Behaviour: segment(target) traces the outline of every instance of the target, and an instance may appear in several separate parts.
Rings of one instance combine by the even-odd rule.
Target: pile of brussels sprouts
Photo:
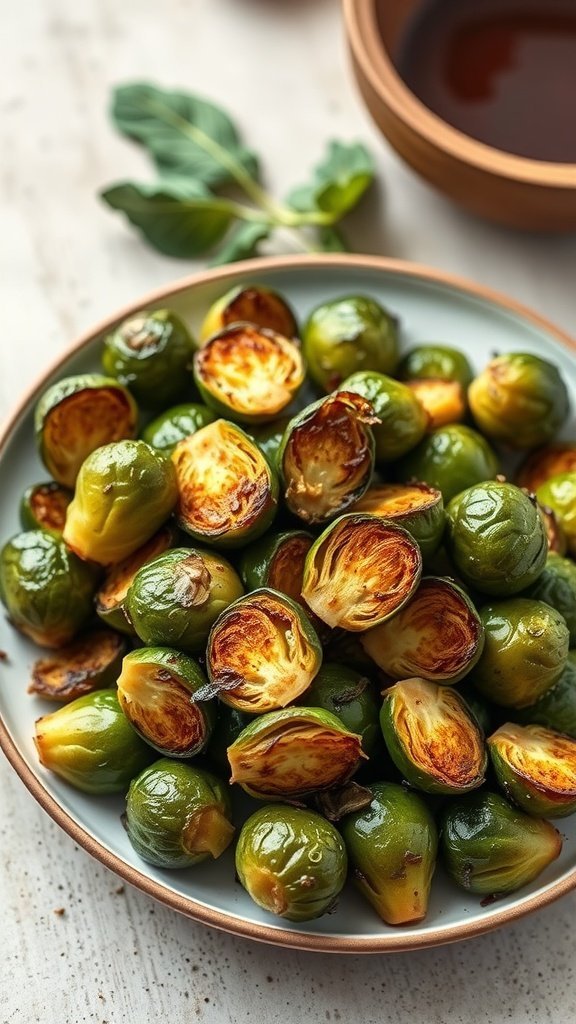
[[[48,651],[34,663],[30,692],[64,706],[37,719],[35,740],[41,764],[87,794],[127,793],[124,822],[130,842],[144,861],[165,868],[186,868],[223,852],[237,835],[235,871],[258,905],[292,921],[307,921],[332,910],[348,874],[385,922],[399,926],[424,919],[438,854],[454,883],[489,900],[525,886],[559,855],[562,839],[550,821],[576,811],[576,442],[553,440],[569,415],[568,391],[555,365],[534,355],[514,352],[495,356],[475,380],[464,353],[440,344],[419,344],[400,357],[397,320],[370,297],[344,296],[314,309],[300,330],[283,296],[253,284],[232,290],[209,310],[196,343],[183,322],[169,310],[141,311],[103,340],[102,373],[70,377],[49,386],[36,407],[38,450],[52,480],[29,487],[21,501],[22,532],[5,543],[0,556],[0,593],[12,625]],[[233,824],[231,792],[247,793]],[[501,476],[503,454],[514,472]],[[518,468],[508,455],[526,451]]]

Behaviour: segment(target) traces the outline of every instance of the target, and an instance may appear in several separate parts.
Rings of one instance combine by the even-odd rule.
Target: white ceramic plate
[[[219,861],[183,871],[168,872],[144,864],[133,851],[119,820],[124,800],[83,796],[39,766],[32,739],[34,720],[54,707],[26,693],[31,665],[39,653],[0,618],[0,648],[8,653],[0,694],[0,741],[7,756],[37,800],[78,843],[133,885],[191,917],[235,933],[287,946],[338,952],[372,952],[423,947],[474,935],[520,916],[553,900],[576,885],[576,815],[559,823],[566,840],[560,858],[530,886],[487,907],[454,887],[438,870],[428,914],[424,923],[400,929],[388,928],[350,886],[346,889],[335,913],[303,926],[284,922],[259,909],[235,881],[231,849]],[[24,487],[47,476],[38,458],[33,437],[33,408],[39,393],[52,381],[68,374],[99,369],[100,339],[118,321],[139,308],[167,305],[185,317],[194,332],[211,302],[235,283],[251,281],[271,285],[285,295],[302,318],[319,302],[348,293],[367,293],[400,317],[403,347],[425,341],[440,341],[463,348],[479,370],[495,351],[530,351],[557,363],[574,396],[576,392],[575,343],[541,318],[498,295],[431,270],[371,257],[339,255],[316,257],[286,257],[253,261],[186,279],[138,300],[76,343],[65,358],[43,378],[35,391],[26,397],[6,431],[0,451],[0,542],[19,530],[18,505]]]

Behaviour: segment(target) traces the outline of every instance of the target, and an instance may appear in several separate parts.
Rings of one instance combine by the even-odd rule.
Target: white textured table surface
[[[0,69],[0,280],[2,320],[0,403],[4,415],[41,368],[92,322],[155,286],[196,268],[152,253],[94,198],[98,188],[114,179],[148,174],[143,155],[114,135],[105,116],[112,83],[146,77],[167,85],[185,86],[221,101],[235,113],[249,142],[264,153],[269,182],[282,194],[318,157],[328,136],[363,139],[376,154],[381,185],[379,209],[358,217],[348,233],[356,249],[430,263],[502,289],[576,333],[576,239],[523,236],[486,226],[456,211],[409,173],[382,143],[358,100],[345,55],[337,0],[82,0],[19,0],[2,17]],[[4,759],[0,760],[0,889],[1,923],[0,1020],[49,1024],[220,1021],[294,1024],[305,1021],[407,1022],[565,1024],[576,1019],[575,949],[576,894],[509,929],[457,946],[390,957],[332,957],[269,948],[221,934],[181,918],[127,887],[71,842],[34,802]]]

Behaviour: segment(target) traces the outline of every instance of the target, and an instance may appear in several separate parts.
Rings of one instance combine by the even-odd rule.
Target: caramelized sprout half
[[[576,739],[537,725],[524,726],[511,723],[506,723],[490,736],[487,743],[496,777],[506,796],[528,814],[549,817],[564,817],[576,811]]]
[[[247,323],[276,332],[287,338],[291,338],[298,334],[296,319],[286,300],[275,291],[261,285],[251,285],[237,286],[226,293],[211,306],[202,324],[200,331],[200,341],[204,342],[228,326],[241,322]]]
[[[34,662],[31,681],[27,691],[48,700],[60,703],[66,703],[93,691],[115,686],[120,671],[122,660],[127,651],[126,639],[113,631],[102,628],[93,630],[82,635],[70,644]]]
[[[424,559],[430,558],[436,551],[440,544],[444,532],[445,520],[443,500],[441,491],[424,483],[415,482],[408,484],[378,484],[371,486],[361,498],[354,504],[353,511],[374,514],[392,521],[407,530],[418,543]]]

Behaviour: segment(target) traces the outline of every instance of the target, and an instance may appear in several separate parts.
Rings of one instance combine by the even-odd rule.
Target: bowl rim
[[[554,163],[514,155],[481,142],[453,127],[426,107],[408,87],[395,68],[381,39],[376,16],[376,0],[342,0],[345,25],[352,52],[368,82],[383,104],[389,108],[397,119],[431,146],[444,152],[452,158],[491,176],[533,186],[563,190],[576,190],[576,163]]]
[[[192,919],[232,934],[280,946],[311,951],[341,953],[368,953],[399,952],[430,947],[474,937],[516,920],[551,903],[576,887],[576,866],[563,878],[548,888],[494,914],[489,919],[434,929],[422,936],[406,937],[401,930],[380,936],[315,935],[300,931],[284,931],[281,926],[243,920],[233,914],[206,906],[190,897],[179,894],[126,863],[74,820],[50,793],[28,765],[0,715],[0,747],[30,793],[50,816],[76,843],[126,882],[165,905]],[[0,432],[0,460],[13,432],[49,379],[73,356],[115,326],[118,321],[150,305],[166,300],[194,287],[215,282],[232,285],[237,278],[256,277],[260,272],[325,269],[331,266],[380,272],[402,278],[408,277],[449,287],[512,312],[550,334],[564,346],[576,353],[576,340],[535,312],[503,294],[450,273],[423,265],[372,255],[348,254],[298,254],[256,258],[191,274],[168,283],[131,302],[81,335],[59,355],[18,402]]]

